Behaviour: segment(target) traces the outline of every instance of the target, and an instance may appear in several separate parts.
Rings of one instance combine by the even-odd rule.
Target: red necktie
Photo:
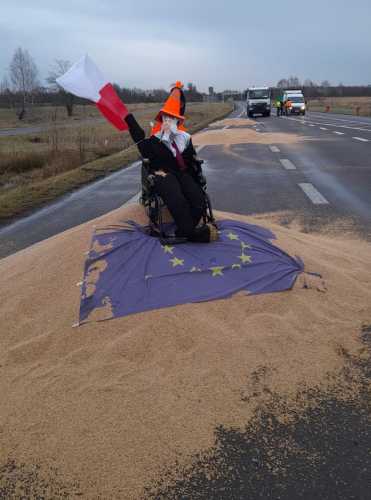
[[[185,170],[187,167],[183,158],[178,148],[177,144],[173,140],[172,145],[176,152],[176,160],[178,164],[179,169],[181,170]]]

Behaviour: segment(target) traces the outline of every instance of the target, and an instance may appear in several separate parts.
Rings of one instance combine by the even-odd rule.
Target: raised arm
[[[129,132],[134,142],[137,143],[144,140],[145,138],[145,133],[143,129],[140,126],[133,115],[133,114],[129,113],[126,117],[125,120],[129,128]]]
[[[140,153],[143,158],[147,158],[152,161],[154,155],[153,154],[152,147],[149,139],[145,139],[145,133],[135,118],[132,114],[128,114],[125,119],[126,122],[129,128],[129,132],[133,140],[136,144]]]

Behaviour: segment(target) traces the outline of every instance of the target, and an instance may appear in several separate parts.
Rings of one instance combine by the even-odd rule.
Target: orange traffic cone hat
[[[177,81],[172,89],[168,98],[164,104],[162,108],[156,116],[155,120],[156,122],[152,130],[152,134],[156,133],[161,129],[162,115],[165,114],[169,115],[183,122],[185,118],[183,114],[185,109],[185,101],[184,94],[182,89],[184,85],[179,81]],[[178,128],[184,130],[184,127],[180,125]]]

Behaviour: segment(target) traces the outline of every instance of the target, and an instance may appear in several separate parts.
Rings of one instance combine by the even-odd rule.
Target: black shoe
[[[217,241],[219,237],[217,227],[211,223],[207,223],[199,227],[196,227],[191,236],[190,234],[189,240],[196,243],[209,243],[213,241]]]

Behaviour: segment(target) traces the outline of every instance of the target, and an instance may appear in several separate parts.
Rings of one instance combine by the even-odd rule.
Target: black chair
[[[142,193],[141,191],[140,203],[145,207],[149,220],[149,230],[151,236],[159,237],[162,244],[177,244],[186,242],[187,238],[176,237],[172,235],[167,234],[163,218],[163,210],[166,206],[163,200],[156,192],[154,186],[154,174],[151,173],[150,160],[146,158],[142,158],[141,177]],[[205,197],[205,209],[202,215],[202,219],[204,223],[214,223],[215,221],[212,210],[211,201],[206,191],[207,187],[206,179],[202,171],[203,160],[194,155],[194,160],[190,168],[190,172],[198,184],[202,187]]]

